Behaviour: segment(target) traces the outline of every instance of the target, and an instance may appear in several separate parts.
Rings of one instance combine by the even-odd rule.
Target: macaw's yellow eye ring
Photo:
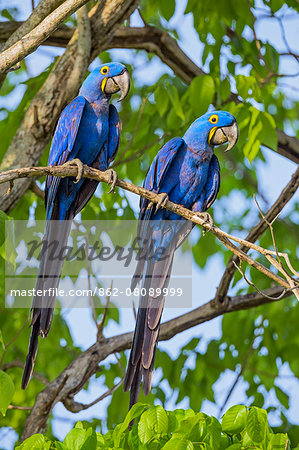
[[[109,67],[107,66],[103,66],[100,70],[101,74],[105,75],[106,74],[109,72]]]
[[[209,119],[209,122],[215,125],[216,124],[218,123],[219,119],[218,115],[217,114],[213,114]]]

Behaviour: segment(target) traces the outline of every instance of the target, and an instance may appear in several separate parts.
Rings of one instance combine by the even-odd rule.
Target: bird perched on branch
[[[102,171],[109,170],[109,165],[115,157],[119,146],[120,138],[120,120],[116,109],[110,102],[112,94],[122,91],[119,101],[124,99],[130,90],[130,78],[126,67],[119,63],[108,63],[93,70],[83,83],[78,95],[62,112],[57,125],[53,139],[49,159],[49,165],[75,164],[78,168],[78,175],[76,180],[72,177],[62,178],[51,176],[47,176],[45,194],[46,216],[45,236],[43,242],[47,244],[42,253],[36,285],[36,291],[41,290],[48,293],[33,298],[31,323],[32,329],[22,382],[23,390],[28,385],[32,373],[37,352],[39,336],[46,337],[50,328],[55,300],[55,291],[60,279],[63,262],[63,258],[53,260],[49,255],[51,242],[56,241],[61,249],[66,245],[71,226],[72,220],[83,208],[95,192],[98,182],[82,178],[83,164],[94,167]],[[111,192],[114,188],[117,177],[115,172],[110,169]]]
[[[144,395],[148,395],[150,391],[156,350],[159,334],[160,324],[165,298],[163,291],[169,284],[174,254],[175,250],[180,246],[191,230],[190,222],[174,213],[161,207],[169,200],[192,210],[212,226],[213,222],[210,216],[206,211],[214,202],[218,193],[220,184],[220,169],[218,160],[214,153],[214,146],[228,142],[227,152],[235,145],[238,139],[238,127],[235,119],[230,113],[222,111],[216,111],[206,114],[194,121],[182,138],[177,137],[172,139],[161,148],[155,158],[148,172],[143,187],[156,193],[160,196],[159,202],[156,207],[145,198],[140,198],[140,211],[138,229],[138,242],[147,242],[150,249],[161,248],[167,249],[162,258],[157,251],[155,258],[142,258],[138,262],[131,285],[133,291],[139,282],[146,294],[140,297],[136,326],[124,384],[124,391],[130,390],[130,407],[137,402],[142,379]]]

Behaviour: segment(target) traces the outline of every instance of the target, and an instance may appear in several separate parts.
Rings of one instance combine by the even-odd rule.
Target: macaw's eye
[[[217,124],[219,119],[218,115],[217,114],[213,114],[209,119],[209,122],[213,124]]]
[[[109,67],[107,66],[103,66],[100,71],[102,75],[103,73],[104,75],[108,73],[109,71]]]

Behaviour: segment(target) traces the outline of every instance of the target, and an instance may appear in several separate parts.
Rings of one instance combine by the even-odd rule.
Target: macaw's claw
[[[118,179],[118,176],[115,170],[111,169],[106,170],[106,172],[107,174],[108,172],[109,178],[108,184],[112,185],[111,186],[110,191],[109,189],[108,194],[112,192],[115,193],[115,189],[116,183]]]
[[[80,181],[83,175],[84,170],[84,166],[81,160],[77,158],[74,159],[69,161],[68,161],[63,165],[66,166],[76,166],[78,170],[77,177],[76,175],[76,180],[73,182],[76,184]]]
[[[209,225],[209,229],[208,230],[204,228],[203,229],[202,234],[203,232],[203,236],[205,235],[206,231],[210,231],[214,225],[214,222],[212,217],[209,213],[205,212],[197,212],[196,215],[200,218],[206,223]]]
[[[161,207],[165,207],[166,204],[169,199],[169,196],[165,193],[161,193],[156,195],[159,197],[159,200],[157,204],[156,203],[155,214]]]

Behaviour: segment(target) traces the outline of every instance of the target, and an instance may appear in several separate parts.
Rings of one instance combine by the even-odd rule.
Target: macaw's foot
[[[107,173],[109,175],[109,179],[108,184],[112,185],[111,186],[110,191],[109,189],[108,194],[112,192],[115,193],[115,186],[118,179],[118,176],[116,172],[112,169],[107,169],[105,173]]]
[[[158,197],[158,203],[156,203],[155,212],[156,213],[161,207],[165,207],[166,203],[169,199],[168,195],[165,193],[159,193],[161,194],[156,194]],[[153,207],[154,204],[151,200],[148,204],[147,209],[149,209]]]
[[[156,203],[155,214],[161,207],[165,207],[166,204],[169,199],[169,195],[168,197],[167,193],[161,193],[156,195],[159,197],[159,200],[157,204]]]
[[[196,216],[202,219],[205,223],[209,225],[209,229],[203,228],[202,234],[203,232],[203,236],[205,235],[206,231],[210,231],[214,225],[214,223],[213,219],[209,213],[205,212],[198,212],[197,211]]]
[[[66,166],[76,166],[78,170],[78,172],[76,177],[76,181],[73,182],[76,184],[81,180],[84,170],[84,166],[81,160],[77,158],[75,158],[75,159],[68,161],[63,165]]]

